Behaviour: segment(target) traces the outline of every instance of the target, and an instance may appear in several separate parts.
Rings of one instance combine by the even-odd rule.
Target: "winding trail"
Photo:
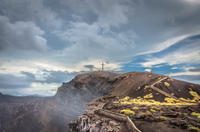
[[[158,92],[168,97],[172,98],[177,99],[176,97],[164,91],[159,89],[160,88],[155,87],[154,85],[162,81],[167,79],[169,77],[165,76],[164,77],[154,82],[153,82],[150,84],[146,86],[145,87],[145,88],[149,88],[153,89],[153,90]]]

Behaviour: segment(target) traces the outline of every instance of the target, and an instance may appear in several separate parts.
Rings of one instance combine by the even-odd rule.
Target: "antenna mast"
[[[101,66],[102,64],[102,72],[104,69],[104,65],[105,65],[103,61],[102,60]]]

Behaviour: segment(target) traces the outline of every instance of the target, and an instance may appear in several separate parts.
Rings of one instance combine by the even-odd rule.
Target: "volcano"
[[[7,132],[77,132],[85,132],[89,131],[96,132],[130,132],[134,131],[151,132],[175,132],[200,131],[200,110],[199,106],[200,96],[200,85],[173,79],[169,77],[148,72],[132,72],[121,74],[104,71],[97,71],[78,75],[69,82],[64,83],[59,87],[55,96],[51,97],[16,97],[0,95],[0,131]]]

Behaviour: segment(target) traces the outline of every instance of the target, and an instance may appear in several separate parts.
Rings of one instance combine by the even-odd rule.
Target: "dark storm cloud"
[[[168,39],[179,36],[185,34],[189,34],[194,32],[198,32],[200,29],[199,25],[200,21],[200,17],[198,17],[200,10],[200,5],[198,0],[188,1],[190,0],[169,0],[165,1],[155,0],[127,0],[123,1],[117,0],[96,0],[98,1],[88,0],[83,1],[81,0],[69,0],[65,1],[63,0],[59,1],[51,0],[49,1],[45,1],[43,5],[48,5],[56,14],[62,18],[66,18],[66,22],[71,21],[75,22],[79,21],[81,22],[85,22],[89,24],[97,23],[103,26],[112,26],[111,30],[115,33],[123,33],[128,30],[135,32],[136,36],[133,41],[137,42],[136,43],[136,48],[132,49],[135,53],[145,51],[153,48],[157,46],[157,44]]]
[[[21,22],[10,23],[9,19],[8,18],[4,16],[0,16],[0,50],[5,50],[9,49],[18,50],[31,50],[42,51],[46,49],[46,41],[41,35],[45,32],[42,30],[33,23],[31,22]]]
[[[9,74],[0,74],[0,89],[13,89],[22,88],[26,88],[30,87],[30,81],[28,81],[26,77],[21,77]]]
[[[84,65],[84,67],[89,69],[91,71],[96,70],[94,69],[98,69],[93,65]]]
[[[33,0],[35,1],[27,0],[16,0],[18,1],[10,0],[1,0],[0,7],[0,14],[9,18],[11,22],[22,21],[30,21],[43,25],[47,25],[59,24],[58,20],[60,19],[56,18],[56,13],[49,8],[50,7],[45,7],[43,3],[45,2],[42,0]],[[55,26],[57,25],[53,25]]]
[[[21,74],[25,75],[27,79],[25,80],[33,81],[37,80],[36,79],[35,75],[29,72],[26,72],[22,71]]]
[[[172,37],[193,32],[194,31],[198,31],[199,29],[200,18],[197,17],[200,10],[200,4],[195,2],[199,0],[193,0],[193,2],[189,2],[189,0],[169,0],[165,1],[155,0],[123,0],[125,1],[117,0],[96,0],[98,1],[90,0],[58,0],[60,1],[52,0],[37,0],[33,1],[21,0],[14,1],[8,0],[2,0],[0,4],[0,14],[9,18],[12,23],[18,21],[31,21],[35,23],[41,27],[44,31],[52,29],[56,27],[64,27],[61,31],[66,29],[67,30],[69,26],[69,22],[85,22],[89,24],[96,23],[101,25],[112,26],[114,32],[120,32],[122,33],[127,30],[132,30],[138,36],[135,40],[137,44],[134,50],[140,51],[147,50],[158,43]],[[56,42],[49,44],[53,47],[57,46]],[[19,38],[23,43],[23,37]]]

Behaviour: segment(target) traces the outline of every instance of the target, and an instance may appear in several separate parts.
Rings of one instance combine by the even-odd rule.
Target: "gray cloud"
[[[31,81],[33,81],[33,83],[36,79],[35,75],[29,72],[25,72],[23,71],[20,73],[26,76],[26,80]]]
[[[45,32],[38,27],[32,22],[27,22],[19,21],[21,22],[10,23],[9,19],[8,18],[4,16],[0,16],[0,49],[3,50],[11,49],[18,50],[31,50],[42,51],[46,49],[46,39],[44,39],[41,35],[45,34],[43,33]]]
[[[88,70],[92,71],[97,68],[93,65],[84,65],[84,67],[90,69]]]
[[[192,83],[200,84],[200,75],[180,75],[182,76],[177,76],[173,77],[173,78],[181,80],[188,81]]]
[[[27,78],[23,77],[21,77],[9,74],[0,74],[0,89],[13,89],[26,88],[30,87],[30,81],[27,81]]]
[[[31,83],[58,83],[67,82],[71,80],[74,76],[78,74],[79,73],[73,72],[73,73],[58,71],[51,71],[45,70],[44,69],[43,79],[39,79],[33,74],[29,72],[25,72],[23,71],[20,73],[24,76],[18,76],[10,74],[0,74],[0,89],[18,89],[29,88],[31,87]]]
[[[28,0],[20,0],[16,1],[10,0],[2,0],[0,4],[0,14],[3,16],[7,16],[10,20],[11,22],[24,21],[32,21],[42,26],[47,28],[51,28],[55,29],[60,27],[62,23],[62,20],[58,18],[56,12],[52,11],[50,8],[45,6],[44,4],[44,0],[36,0],[32,1]]]
[[[196,68],[189,69],[189,71],[194,72],[200,72],[200,67],[196,67]]]
[[[145,51],[156,46],[160,42],[172,37],[190,33],[195,31],[199,31],[199,26],[200,18],[194,16],[198,16],[198,12],[200,11],[200,4],[186,2],[186,0],[167,0],[169,1],[151,0],[147,1],[141,0],[126,0],[122,1],[118,0],[99,0],[95,1],[91,0],[66,0],[68,1],[62,0],[58,1],[52,0],[39,0],[33,1],[19,0],[17,1],[3,0],[0,5],[0,14],[9,18],[11,22],[16,21],[32,21],[46,30],[51,30],[56,37],[57,32],[64,34],[73,28],[70,22],[77,22],[86,23],[92,26],[96,24],[103,26],[106,28],[113,27],[109,30],[116,34],[121,34],[126,36],[127,29],[128,30],[134,33],[137,38],[134,37],[130,39],[136,43],[135,47],[130,49],[135,53]],[[65,38],[66,47],[73,44],[70,40]],[[47,42],[53,46],[51,47],[56,47],[56,41],[52,40],[55,43]],[[58,40],[58,38],[54,38],[60,43],[65,43]],[[94,40],[101,44],[101,40]],[[111,57],[116,55],[111,52]],[[86,43],[94,42],[91,40]],[[55,28],[53,27],[64,27],[62,28]],[[115,49],[119,48],[116,45]],[[129,38],[124,37],[125,40]],[[59,38],[63,40],[63,37]],[[118,40],[114,36],[114,39]],[[103,38],[106,39],[104,35]],[[123,45],[123,42],[120,44]],[[71,36],[75,34],[71,34]]]
[[[78,74],[78,73],[75,72],[71,73],[70,73],[66,71],[67,72],[59,71],[52,71],[44,70],[45,74],[44,75],[44,80],[40,81],[42,80],[37,80],[37,82],[46,83],[60,83],[70,81],[72,79],[73,79],[74,76]]]
[[[73,70],[73,66],[77,66],[80,62],[84,64],[91,64],[91,66],[86,66],[85,68],[93,69],[92,63],[87,63],[87,61],[93,62],[93,60],[108,60],[117,64],[121,65],[129,61],[134,56],[139,53],[154,49],[159,43],[175,37],[200,31],[200,16],[199,18],[200,6],[198,0],[189,1],[189,0],[131,0],[58,0],[60,1],[54,0],[1,0],[0,5],[0,52],[1,66],[11,60],[17,61],[20,60],[25,62],[26,60],[45,63],[44,65],[49,63],[58,67],[66,67]],[[19,79],[16,75],[0,74],[0,76],[5,82],[1,81],[0,87],[29,87],[31,82],[46,83],[58,83],[71,79],[76,73],[72,73],[50,70],[43,75],[44,80],[37,80],[36,76],[31,73],[25,72],[20,72],[25,76]],[[8,84],[13,78],[13,84],[9,85]],[[40,51],[33,54],[31,51]],[[190,49],[191,53],[196,50]],[[26,53],[22,54],[22,52],[27,51]]]

